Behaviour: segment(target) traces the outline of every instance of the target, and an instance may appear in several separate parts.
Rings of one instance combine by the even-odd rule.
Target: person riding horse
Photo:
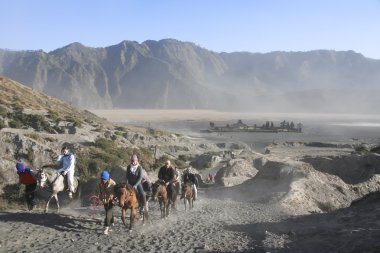
[[[138,197],[140,205],[139,212],[140,210],[140,215],[142,212],[144,207],[146,207],[146,198],[142,183],[142,179],[144,178],[144,171],[141,165],[139,164],[137,155],[133,154],[131,158],[131,162],[132,163],[127,166],[126,177],[126,183],[132,186],[136,189],[138,193]]]
[[[58,162],[62,162],[62,166],[58,171],[61,175],[66,176],[67,176],[67,180],[69,191],[69,197],[71,198],[73,197],[73,193],[75,193],[74,179],[75,167],[75,158],[74,154],[70,153],[68,147],[64,146],[61,150],[61,155],[59,155],[57,160]]]
[[[166,164],[160,168],[158,175],[158,179],[163,180],[165,183],[166,188],[170,199],[174,202],[173,195],[174,197],[175,189],[174,184],[176,180],[175,175],[176,174],[174,169],[175,168],[171,167],[171,163],[170,160],[168,160],[164,163]]]
[[[190,184],[192,187],[194,194],[194,200],[198,199],[197,198],[197,188],[199,187],[198,182],[198,180],[196,176],[195,177],[195,173],[191,167],[185,169],[183,173],[183,186],[182,191],[186,190],[185,189],[186,184]],[[182,200],[183,196],[183,194],[181,197]]]

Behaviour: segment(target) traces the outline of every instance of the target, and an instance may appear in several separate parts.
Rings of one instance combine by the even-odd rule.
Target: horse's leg
[[[162,203],[163,202],[159,201],[160,209],[161,218],[163,218],[163,208]]]
[[[58,195],[56,192],[54,196],[56,201],[57,207],[57,212],[61,211],[60,210],[60,208],[58,199]]]
[[[131,207],[130,223],[129,230],[131,233],[134,225],[134,223],[136,216],[137,211],[135,207]]]
[[[161,214],[161,218],[165,218],[166,216],[166,203],[165,201],[161,201],[160,204]]]
[[[44,212],[47,213],[48,211],[49,204],[52,198],[53,198],[55,194],[53,192],[49,197],[45,205],[45,209]]]
[[[170,210],[171,202],[172,201],[168,200],[165,205],[166,205],[166,217],[170,216],[169,215]]]
[[[126,213],[126,209],[123,207],[122,206],[121,215],[121,219],[124,225],[126,226],[126,221],[125,217]]]
[[[185,213],[187,209],[187,200],[186,195],[184,199]]]
[[[148,201],[146,201],[145,204],[143,212],[143,225],[145,224],[145,220],[149,221],[147,220],[149,220],[148,209]]]

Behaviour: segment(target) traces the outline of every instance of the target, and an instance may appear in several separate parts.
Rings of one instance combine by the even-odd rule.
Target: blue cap
[[[110,177],[108,171],[104,170],[106,171],[101,172],[100,177],[101,179],[105,180],[109,180]]]
[[[24,164],[22,163],[17,163],[16,166],[17,170],[19,173],[23,173],[25,168]]]

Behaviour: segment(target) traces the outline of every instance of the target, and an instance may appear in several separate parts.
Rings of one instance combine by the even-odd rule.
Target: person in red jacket
[[[32,210],[33,209],[35,204],[34,201],[34,193],[36,189],[37,185],[37,180],[35,175],[31,168],[26,168],[24,164],[22,163],[17,163],[16,165],[17,173],[19,176],[19,184],[24,184],[25,186],[25,198],[28,206],[28,210]]]

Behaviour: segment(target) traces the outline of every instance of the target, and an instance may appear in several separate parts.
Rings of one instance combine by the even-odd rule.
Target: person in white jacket
[[[74,181],[75,165],[75,156],[71,153],[69,151],[68,147],[64,146],[61,150],[61,154],[58,158],[57,161],[62,163],[62,167],[57,171],[64,176],[67,176],[67,179],[69,191],[69,197],[72,198],[72,196],[75,191]]]

